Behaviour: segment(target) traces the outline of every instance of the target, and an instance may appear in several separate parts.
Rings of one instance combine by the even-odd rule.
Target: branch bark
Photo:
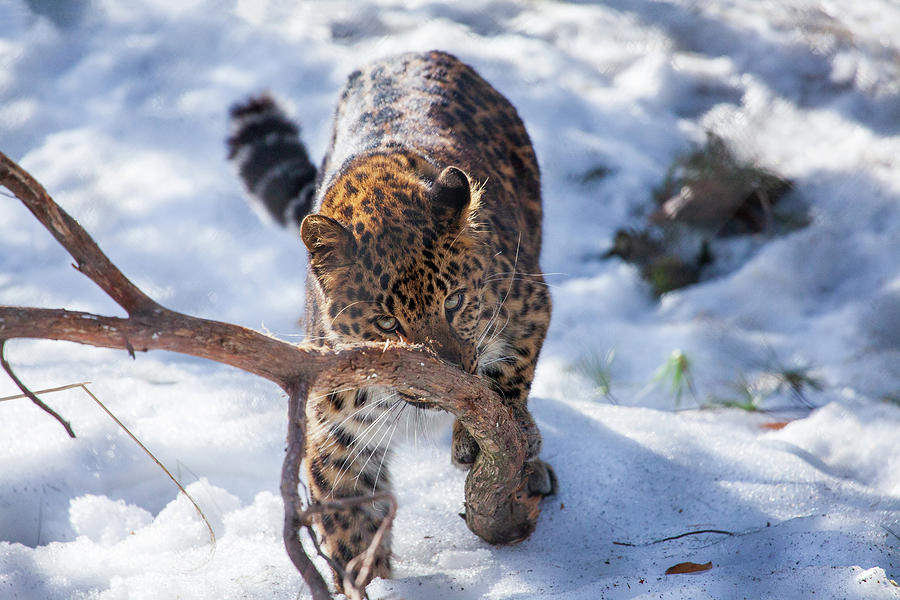
[[[153,301],[117,269],[80,225],[56,204],[34,177],[0,152],[0,183],[14,193],[74,258],[76,268],[90,278],[128,313],[127,319],[66,310],[0,306],[0,343],[19,337],[70,341],[95,346],[136,351],[167,350],[217,361],[263,377],[279,385],[289,395],[289,424],[288,449],[282,474],[282,492],[285,503],[285,542],[288,554],[317,598],[328,598],[326,586],[299,542],[298,533],[301,523],[298,470],[303,453],[304,407],[308,390],[318,388],[388,386],[455,414],[478,442],[482,450],[466,480],[466,520],[470,529],[488,542],[498,544],[517,542],[533,532],[539,511],[537,498],[526,493],[530,468],[525,462],[525,437],[509,410],[482,379],[465,373],[422,348],[399,343],[354,345],[330,351],[294,345],[237,325],[193,317],[166,308]]]

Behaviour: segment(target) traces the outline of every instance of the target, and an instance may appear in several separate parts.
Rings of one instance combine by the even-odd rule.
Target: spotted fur
[[[536,459],[541,447],[539,434],[525,404],[550,317],[551,303],[538,261],[541,243],[541,197],[538,165],[526,130],[512,105],[472,69],[446,53],[405,54],[377,62],[350,74],[336,111],[332,141],[317,178],[313,211],[301,221],[300,234],[309,252],[306,322],[308,340],[323,347],[356,341],[404,340],[428,345],[444,359],[490,380],[528,434],[529,453],[538,474],[530,492],[542,495],[552,493],[555,481],[548,465]],[[390,489],[387,468],[391,425],[406,402],[390,389],[371,388],[356,390],[326,390],[308,404],[307,478],[314,500],[357,496]],[[329,555],[342,567],[366,549],[389,507],[377,501],[348,510],[323,513],[316,524]],[[233,156],[268,155],[259,136],[245,135],[244,127],[256,99],[233,110],[235,125],[230,151]],[[452,459],[463,467],[471,466],[479,448],[459,424],[454,425]],[[377,550],[374,576],[390,576],[390,537]],[[284,214],[282,196],[255,192],[272,213]],[[267,101],[265,105],[275,131],[288,132],[283,114]],[[299,158],[295,128],[296,143],[287,143],[287,160]],[[308,163],[300,162],[300,171],[308,173]]]

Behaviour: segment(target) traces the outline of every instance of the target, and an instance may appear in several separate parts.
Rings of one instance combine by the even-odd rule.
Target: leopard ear
[[[317,270],[346,266],[351,264],[355,261],[356,251],[356,242],[349,230],[336,220],[321,214],[310,214],[305,217],[301,223],[300,231],[301,237],[310,254],[310,264]]]
[[[471,199],[471,191],[468,177],[463,171],[456,167],[451,166],[444,169],[433,183],[428,195],[436,212],[440,213],[441,218],[450,221],[458,221],[465,218]]]

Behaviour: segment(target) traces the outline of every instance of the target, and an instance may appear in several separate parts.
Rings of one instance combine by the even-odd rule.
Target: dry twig
[[[732,536],[737,535],[733,532],[724,530],[710,529],[699,530],[691,531],[639,544],[635,543],[615,541],[611,542],[615,545],[633,547],[642,546],[647,546],[675,540],[688,536],[704,534],[718,534]]]
[[[22,383],[20,379],[14,373],[5,357],[5,345],[7,340],[4,338],[0,338],[0,364],[4,370],[22,392],[22,394],[43,410],[52,416],[63,426],[67,433],[72,438],[76,438],[75,434],[69,422],[62,417],[46,404],[42,401]]]

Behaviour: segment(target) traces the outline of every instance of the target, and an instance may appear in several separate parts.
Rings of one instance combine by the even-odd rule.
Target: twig
[[[318,556],[322,558],[329,566],[337,576],[340,581],[343,581],[345,573],[343,567],[339,564],[330,556],[323,551],[315,531],[312,529],[311,524],[305,524],[304,527],[307,531]]]
[[[287,448],[282,468],[280,489],[284,504],[284,517],[283,538],[287,554],[299,572],[310,590],[314,600],[329,600],[331,596],[327,585],[303,548],[298,533],[303,524],[299,510],[300,500],[298,492],[299,480],[299,468],[304,456],[305,408],[309,387],[305,381],[298,381],[289,394]]]
[[[210,542],[215,549],[216,537],[210,522],[196,501],[186,490],[182,485],[172,474],[140,440],[115,416],[100,399],[88,389],[85,384],[78,384],[100,407],[157,465],[189,500],[205,524],[208,530],[210,538]]]
[[[365,591],[365,584],[368,580],[377,549],[392,525],[397,509],[397,502],[393,495],[387,492],[380,492],[369,495],[348,497],[326,502],[317,502],[297,511],[301,525],[307,529],[317,554],[325,560],[334,571],[344,586],[344,593],[352,600],[361,600],[367,597]],[[355,557],[344,568],[323,551],[319,543],[315,532],[312,528],[311,516],[327,511],[346,510],[358,505],[387,499],[391,507],[388,514],[382,522],[365,552]],[[356,579],[351,579],[351,574],[360,559],[365,559],[363,566],[358,572]]]
[[[390,502],[391,509],[380,525],[375,535],[364,553],[352,559],[347,565],[343,580],[345,592],[350,600],[362,600],[367,597],[365,591],[365,585],[369,580],[375,558],[375,554],[383,539],[389,530],[391,526],[397,511],[397,503],[395,498],[388,494],[387,498]],[[359,563],[363,563],[357,573],[355,580],[351,579],[351,575]]]
[[[130,314],[148,314],[159,305],[136,286],[115,266],[86,231],[68,213],[55,203],[40,183],[7,156],[0,151],[0,183],[15,194],[76,261],[75,267],[94,282],[115,301]]]
[[[60,423],[71,438],[76,438],[75,434],[69,422],[64,419],[50,407],[43,402],[20,381],[11,368],[5,357],[5,349],[6,339],[0,339],[0,364],[8,375],[19,388],[25,396],[29,398],[32,402],[56,419]]]
[[[632,547],[645,546],[671,541],[692,535],[707,534],[719,534],[731,536],[737,535],[733,532],[724,530],[710,529],[700,530],[692,531],[648,542],[637,544],[635,543],[615,541],[611,542],[615,545]]]
[[[301,520],[309,535],[317,554],[328,563],[336,575],[337,579],[343,583],[345,595],[352,599],[357,598],[353,594],[362,594],[362,598],[366,597],[364,585],[359,585],[359,575],[356,582],[350,579],[348,571],[352,569],[355,560],[371,552],[374,561],[374,553],[392,524],[396,511],[396,501],[392,494],[385,492],[379,492],[371,495],[342,498],[324,503],[317,502],[299,511]],[[351,560],[347,565],[347,570],[322,550],[309,517],[326,511],[345,510],[364,503],[379,501],[388,500],[391,506],[389,513],[380,526],[365,552]],[[371,570],[370,564],[366,574],[366,578]]]

